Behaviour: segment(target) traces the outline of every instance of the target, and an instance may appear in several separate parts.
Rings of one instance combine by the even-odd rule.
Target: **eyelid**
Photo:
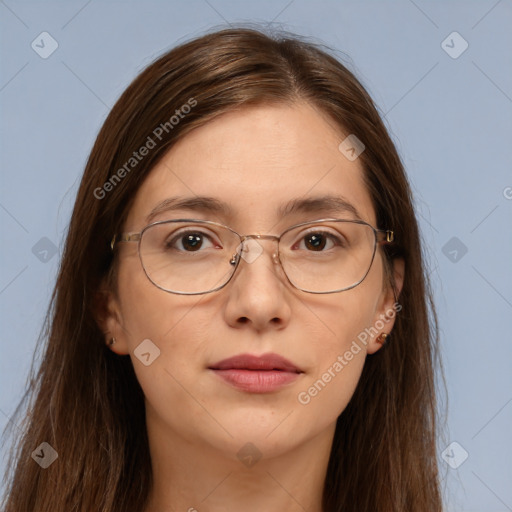
[[[179,228],[174,231],[169,235],[173,240],[184,235],[188,233],[198,233],[205,236],[209,238],[217,238],[215,233],[210,230],[209,228],[201,226],[196,227],[192,225],[190,226],[184,226]]]
[[[337,236],[343,236],[343,234],[338,231],[335,227],[325,225],[325,224],[320,223],[315,225],[310,226],[306,225],[302,226],[292,227],[291,231],[297,231],[297,234],[304,235],[302,234],[317,233],[324,233],[328,235]]]
[[[298,231],[297,236],[303,237],[312,234],[319,234],[330,238],[334,238],[340,241],[343,237],[341,233],[318,226],[320,227],[310,227],[300,231]]]

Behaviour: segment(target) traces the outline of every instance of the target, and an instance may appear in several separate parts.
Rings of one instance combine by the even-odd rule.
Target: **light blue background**
[[[512,510],[512,339],[512,187],[512,100],[512,4],[510,0],[469,2],[397,1],[278,1],[236,2],[227,0],[34,2],[8,0],[0,2],[1,52],[0,100],[1,154],[0,231],[1,241],[0,298],[2,325],[0,372],[0,428],[4,427],[19,400],[58,267],[58,261],[77,186],[94,139],[109,110],[130,81],[158,54],[223,22],[272,21],[291,31],[318,39],[353,58],[353,69],[380,107],[406,166],[415,194],[439,311],[448,394],[448,432],[439,447],[439,454],[451,441],[457,441],[470,455],[456,471],[442,462],[448,511],[502,512]],[[48,59],[42,59],[30,46],[42,31],[48,31],[60,46]],[[453,31],[458,31],[470,46],[455,60],[444,51],[440,43]],[[59,252],[43,264],[31,250],[44,236],[53,241]],[[469,251],[455,263],[442,253],[444,245],[456,236]]]

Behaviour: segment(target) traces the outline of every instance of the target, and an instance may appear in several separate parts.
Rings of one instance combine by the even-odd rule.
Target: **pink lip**
[[[208,367],[230,384],[244,391],[256,393],[264,393],[274,391],[296,380],[303,372],[288,360],[276,354],[271,353],[260,356],[256,356],[248,354],[241,354],[221,361]]]

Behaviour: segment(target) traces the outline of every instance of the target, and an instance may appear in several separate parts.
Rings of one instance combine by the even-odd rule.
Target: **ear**
[[[390,284],[386,271],[384,274],[385,281],[383,285],[383,289],[378,301],[377,306],[372,325],[370,329],[372,335],[368,343],[367,353],[372,354],[378,351],[384,344],[378,341],[378,337],[383,333],[389,335],[392,331],[395,322],[396,316],[402,308],[398,300],[400,294],[403,286],[404,279],[405,263],[403,258],[397,258],[393,260],[392,275]]]
[[[125,355],[129,353],[125,329],[119,301],[114,292],[107,287],[106,283],[102,283],[101,287],[95,294],[93,308],[95,320],[105,337],[105,342],[108,348],[117,354],[121,355]],[[115,340],[115,344],[109,344],[113,337]]]

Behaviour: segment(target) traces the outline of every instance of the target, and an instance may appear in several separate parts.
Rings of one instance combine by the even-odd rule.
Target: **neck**
[[[282,452],[270,442],[271,436],[254,444],[227,438],[225,446],[213,445],[190,438],[185,438],[172,430],[168,425],[164,425],[147,413],[147,424],[153,475],[153,483],[146,512],[166,512],[177,511],[200,512],[218,512],[228,510],[242,510],[246,512],[274,511],[301,512],[322,512],[322,494],[333,437],[335,425],[286,451]]]

